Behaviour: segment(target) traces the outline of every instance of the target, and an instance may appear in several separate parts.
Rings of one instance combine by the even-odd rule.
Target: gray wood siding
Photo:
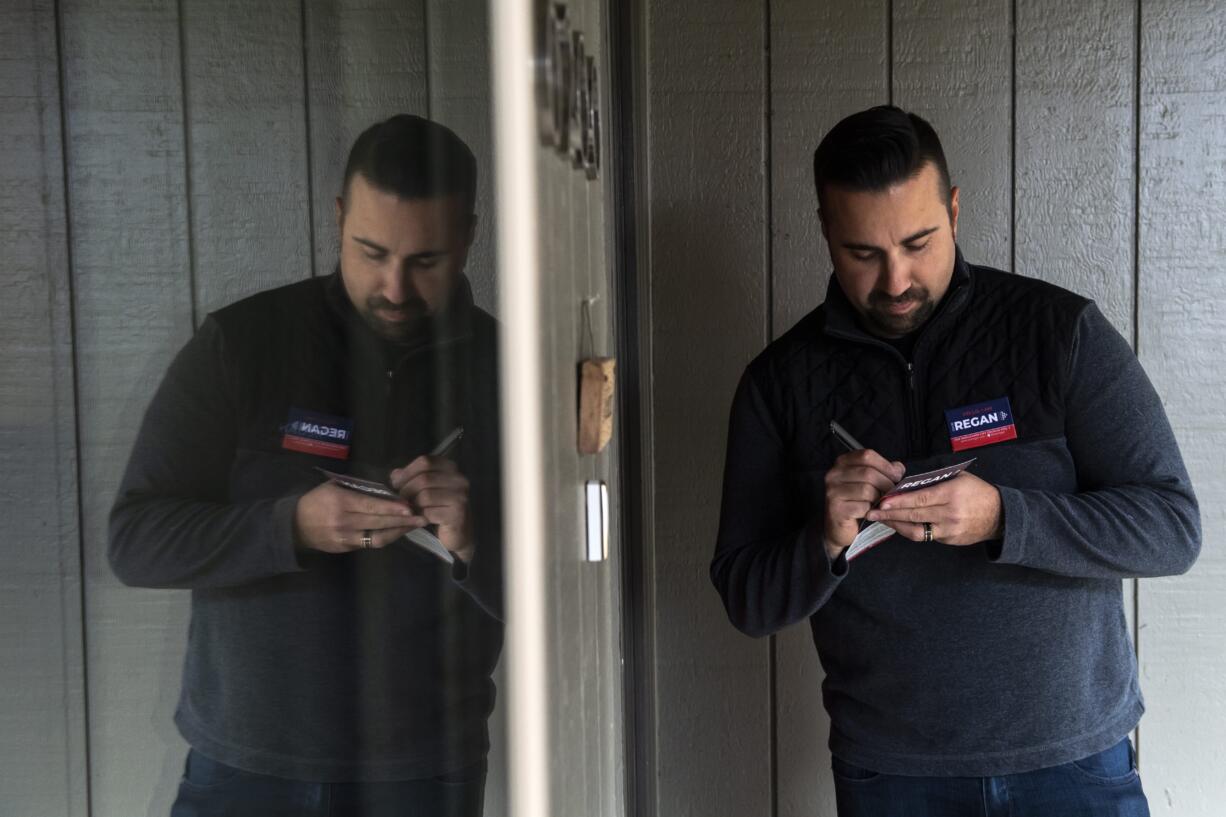
[[[0,734],[0,811],[17,814],[85,815],[87,806],[86,729],[84,690],[76,436],[76,404],[72,367],[72,324],[61,132],[61,102],[56,34],[51,2],[9,3],[0,32],[0,180],[0,239],[5,247],[5,294],[0,303],[0,460],[11,475],[0,491],[0,517],[5,524],[3,577],[0,581]]]
[[[772,673],[770,643],[745,639],[728,626],[719,600],[710,587],[707,570],[719,509],[719,476],[728,400],[743,367],[769,337],[767,198],[765,183],[766,19],[761,4],[722,0],[708,3],[647,3],[646,51],[650,81],[645,95],[649,223],[643,225],[650,271],[650,354],[645,356],[653,393],[652,452],[644,466],[654,473],[654,551],[644,562],[653,573],[655,719],[655,785],[659,815],[762,815],[771,811]]]
[[[1226,709],[1222,705],[1226,670],[1226,595],[1222,580],[1226,572],[1226,436],[1222,422],[1222,402],[1226,394],[1226,376],[1220,361],[1226,329],[1220,294],[1226,287],[1226,147],[1222,121],[1226,106],[1226,1],[1146,0],[1141,6],[1139,123],[1140,147],[1138,311],[1137,352],[1163,398],[1200,500],[1204,539],[1201,558],[1188,576],[1140,582],[1137,616],[1140,677],[1149,711],[1140,728],[1140,758],[1154,815],[1209,815],[1221,813],[1226,797],[1226,782],[1220,772],[1226,737]]]
[[[361,128],[396,111],[438,115],[475,149],[481,173],[480,202],[489,208],[492,170],[485,2],[286,0],[262,4],[160,0],[12,0],[0,14],[0,229],[6,297],[1,299],[0,456],[14,475],[0,492],[6,576],[0,585],[0,735],[0,814],[127,816],[165,814],[176,789],[186,748],[173,725],[188,615],[188,593],[121,587],[105,562],[107,514],[145,407],[171,358],[209,311],[255,291],[333,270],[336,252],[334,207],[347,150]],[[468,268],[480,305],[494,308],[493,219],[485,214]],[[488,793],[492,815],[503,813],[502,705],[491,722],[495,742]]]
[[[1209,356],[1226,338],[1215,294],[1226,282],[1223,111],[1226,107],[1226,2],[1101,0],[1073,5],[1046,0],[879,0],[765,0],[717,6],[646,1],[642,17],[646,267],[650,354],[649,500],[647,612],[651,620],[656,813],[662,815],[834,815],[821,673],[806,624],[755,642],[729,626],[706,576],[718,514],[727,407],[745,362],[823,299],[830,267],[816,216],[810,158],[822,134],[844,114],[887,101],[922,113],[940,132],[963,205],[958,238],[969,259],[1059,283],[1094,298],[1135,349],[1165,401],[1200,498],[1205,527],[1204,554],[1189,576],[1125,583],[1126,610],[1138,634],[1141,681],[1149,709],[1138,734],[1143,777],[1154,814],[1216,815],[1226,791],[1213,760],[1226,735],[1221,699],[1226,641],[1226,592],[1222,591],[1226,441],[1219,427],[1226,382]]]

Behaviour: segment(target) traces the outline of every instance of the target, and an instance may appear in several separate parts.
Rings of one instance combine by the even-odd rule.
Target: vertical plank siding
[[[209,312],[256,292],[311,276],[311,224],[303,47],[303,27],[299,0],[271,0],[254,4],[237,0],[199,0],[183,3],[184,89],[189,145],[190,205],[197,321]]]
[[[124,588],[111,574],[105,559],[107,515],[143,411],[171,357],[192,331],[192,290],[179,20],[175,3],[67,1],[61,3],[68,193],[70,205],[80,415],[80,448],[90,750],[91,814],[100,817],[142,815],[161,804],[163,812],[180,774],[183,744],[171,724],[187,610],[186,595]]]
[[[659,815],[763,815],[772,811],[769,646],[766,640],[750,641],[732,630],[706,575],[719,511],[719,489],[730,396],[742,369],[767,338],[766,200],[764,195],[765,19],[763,4],[724,0],[708,3],[647,3],[646,129],[649,222],[645,227],[650,277],[652,424],[655,507],[652,554],[645,560],[655,586],[656,783]]]
[[[327,275],[334,269],[338,255],[334,199],[340,194],[345,161],[355,138],[368,126],[397,113],[429,114],[428,45],[424,2],[407,3],[391,0],[302,0],[305,48],[302,55],[306,68],[305,116],[308,121],[307,145],[310,156],[310,197],[302,199],[310,206],[314,239],[314,274]]]
[[[0,302],[0,459],[9,475],[0,488],[0,519],[4,519],[4,568],[0,578],[0,752],[0,811],[19,814],[85,815],[87,802],[86,717],[83,683],[75,397],[72,366],[71,311],[56,20],[51,2],[26,2],[7,7],[0,35],[0,240],[4,246],[5,295]]]
[[[428,108],[431,118],[451,128],[470,146],[477,158],[479,169],[477,195],[479,206],[477,231],[466,269],[477,305],[497,316],[497,291],[494,250],[496,217],[493,206],[492,116],[491,112],[489,34],[486,8],[488,0],[428,0]]]
[[[958,242],[969,262],[1009,269],[1012,265],[1012,235],[1011,4],[1009,0],[893,0],[892,102],[904,109],[921,113],[940,135],[954,185],[961,186]]]
[[[1223,680],[1226,676],[1226,554],[1226,434],[1222,422],[1226,380],[1221,360],[1226,321],[1220,295],[1226,288],[1226,47],[1226,1],[1145,0],[1141,5],[1140,138],[1138,344],[1140,358],[1166,405],[1200,501],[1204,538],[1202,555],[1188,576],[1141,581],[1138,607],[1140,678],[1149,711],[1140,726],[1140,758],[1154,815],[1209,817],[1221,813],[1226,789],[1220,770],[1226,757],[1226,708],[1223,704]]]

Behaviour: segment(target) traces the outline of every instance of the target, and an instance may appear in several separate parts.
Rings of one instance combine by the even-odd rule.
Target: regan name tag
[[[1017,438],[1017,432],[1013,415],[1008,398],[1003,397],[945,411],[953,452],[961,451]]]
[[[288,450],[345,460],[349,458],[352,428],[350,419],[327,415],[291,407],[288,422],[282,428],[283,434],[282,447]]]

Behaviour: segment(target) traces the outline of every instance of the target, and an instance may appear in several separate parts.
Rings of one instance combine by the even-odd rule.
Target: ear
[[[959,187],[953,186],[950,192],[950,204],[949,211],[951,223],[951,231],[956,242],[957,236],[957,229],[959,210]]]
[[[821,231],[823,236],[828,242],[829,241],[827,220],[823,209],[819,207],[817,213],[819,220]]]
[[[335,216],[339,233],[343,230],[344,210],[344,202],[342,196],[337,196],[335,199]]]

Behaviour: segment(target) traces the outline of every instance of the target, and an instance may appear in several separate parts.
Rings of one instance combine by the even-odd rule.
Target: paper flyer
[[[951,479],[965,470],[976,460],[972,459],[960,463],[920,474],[906,476],[888,493],[882,497],[882,501],[889,497],[932,486]],[[861,529],[846,552],[846,558],[849,562],[894,535],[896,531],[881,522],[867,522],[862,525]]]
[[[328,479],[346,488],[367,494],[392,499],[401,499],[400,495],[389,486],[375,481],[367,480],[318,468]],[[449,565],[455,562],[455,557],[441,542],[435,535],[425,528],[417,528],[401,537],[426,550]]]

